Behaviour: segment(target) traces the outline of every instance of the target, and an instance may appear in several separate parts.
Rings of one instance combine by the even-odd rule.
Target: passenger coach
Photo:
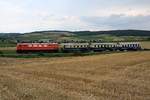
[[[107,50],[111,51],[115,51],[120,50],[118,51],[131,50],[140,50],[141,48],[140,44],[137,42],[119,42],[117,43],[91,43],[90,48],[92,49],[90,50],[97,51],[107,51]]]
[[[89,43],[61,43],[60,46],[61,46],[61,50],[64,52],[79,52],[77,51],[85,52],[89,51],[89,47],[90,47]]]

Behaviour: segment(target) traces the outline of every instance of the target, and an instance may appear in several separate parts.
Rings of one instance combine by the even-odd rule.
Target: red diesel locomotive
[[[57,43],[19,43],[17,44],[17,48],[16,48],[18,53],[22,53],[33,52],[57,52],[59,49],[59,44]]]

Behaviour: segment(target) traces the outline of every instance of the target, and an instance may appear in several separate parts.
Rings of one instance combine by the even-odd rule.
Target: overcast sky
[[[135,29],[150,30],[150,0],[0,0],[0,32],[27,32],[41,30],[70,30],[74,31],[85,30],[95,30],[95,31],[99,30],[130,29]]]

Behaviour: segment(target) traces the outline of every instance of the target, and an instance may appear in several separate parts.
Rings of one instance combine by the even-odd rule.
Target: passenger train
[[[141,50],[141,46],[139,42],[68,42],[66,43],[57,42],[53,43],[18,43],[16,49],[17,53],[21,53],[36,52],[88,52],[92,51],[94,52],[107,51],[126,51]]]

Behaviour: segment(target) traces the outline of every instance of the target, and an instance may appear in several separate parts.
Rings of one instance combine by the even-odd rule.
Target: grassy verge
[[[122,53],[125,51],[112,51],[108,52],[110,51],[97,52],[93,52],[79,53],[36,53],[22,54],[15,53],[17,52],[14,50],[0,50],[0,57],[4,57],[19,58],[33,58],[48,57],[62,57],[77,56],[85,56],[94,55],[105,54],[118,53]]]

